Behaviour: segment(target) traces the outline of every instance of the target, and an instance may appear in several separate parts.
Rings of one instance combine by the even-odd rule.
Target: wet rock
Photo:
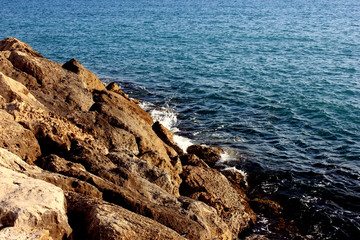
[[[226,169],[221,171],[221,173],[228,179],[230,183],[232,183],[234,187],[239,189],[240,190],[245,190],[248,186],[246,179],[246,176],[238,171],[237,171],[233,169]]]
[[[187,153],[192,154],[194,154],[204,161],[211,167],[215,166],[216,162],[220,160],[221,159],[221,155],[223,152],[223,150],[219,148],[214,147],[210,147],[201,145],[192,145],[187,148]]]
[[[67,195],[69,216],[70,220],[74,227],[74,236],[75,238],[79,237],[85,239],[103,240],[112,239],[162,239],[185,239],[173,230],[170,229],[150,219],[134,213],[115,205],[101,201],[89,198],[73,193],[68,193]]]
[[[218,171],[210,168],[205,168],[190,166],[184,166],[184,170],[182,174],[183,182],[180,189],[180,193],[191,198],[202,201],[216,209],[219,216],[221,216],[225,223],[227,223],[232,232],[235,237],[244,230],[250,227],[251,224],[255,223],[256,217],[255,213],[252,210],[245,199],[246,195],[241,195],[232,187],[227,179]]]
[[[90,90],[96,89],[97,90],[105,90],[105,88],[104,84],[100,81],[96,75],[87,69],[79,62],[75,59],[72,59],[62,65],[63,68],[75,73],[81,78],[86,85],[86,87]]]
[[[282,208],[279,203],[275,202],[275,201],[263,199],[255,198],[249,202],[251,206],[254,210],[255,212],[264,214],[265,216],[272,217],[276,217],[280,216],[283,209]]]
[[[72,230],[69,225],[67,219],[65,206],[66,204],[63,192],[60,188],[46,182],[28,177],[25,175],[0,166],[0,183],[1,187],[0,198],[0,209],[1,215],[0,222],[2,226],[0,232],[5,231],[5,233],[0,233],[0,235],[5,235],[13,231],[6,231],[6,227],[14,227],[23,229],[48,230],[49,234],[52,239],[65,239],[69,237]]]
[[[15,121],[13,116],[9,114],[5,111],[0,109],[0,147],[4,148],[8,150],[18,156],[25,161],[31,163],[37,159],[41,154],[40,147],[37,140],[32,132],[26,129],[21,125]]]

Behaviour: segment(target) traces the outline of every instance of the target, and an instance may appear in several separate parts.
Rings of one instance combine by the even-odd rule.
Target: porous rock
[[[31,229],[44,230],[48,230],[50,236],[54,239],[65,239],[69,237],[72,231],[68,223],[65,209],[66,201],[62,190],[55,186],[44,181],[28,177],[24,174],[16,172],[8,168],[0,166],[0,183],[1,187],[0,198],[0,202],[1,222],[2,228],[0,232],[4,230],[8,227],[15,227],[29,231]],[[17,157],[6,150],[1,149],[1,158],[5,157],[4,162],[9,162],[14,165],[15,163],[7,157],[14,158]]]
[[[168,240],[172,239],[176,240],[185,239],[176,232],[155,221],[129,211],[121,207],[102,201],[86,197],[68,191],[67,195],[69,216],[70,220],[74,227],[74,237],[98,240],[119,239],[129,240],[136,239],[156,239],[160,240],[164,239]]]
[[[221,173],[214,169],[189,166],[184,166],[184,170],[182,174],[183,182],[180,188],[180,193],[190,197],[194,199],[202,201],[216,209],[219,216],[221,216],[225,223],[227,223],[232,232],[235,236],[244,230],[250,227],[256,220],[256,215],[250,208],[246,200],[245,201],[246,195],[241,195],[231,186],[229,182]]]
[[[75,59],[72,59],[62,65],[63,68],[75,73],[81,78],[86,85],[86,87],[90,90],[96,89],[97,90],[104,90],[105,88],[104,84],[100,81],[96,75],[87,69],[79,62]]]
[[[40,147],[37,140],[34,135],[31,131],[26,129],[21,125],[15,121],[13,116],[9,114],[5,111],[0,109],[0,147],[4,148],[15,154],[27,162],[31,163],[37,159],[41,154]]]

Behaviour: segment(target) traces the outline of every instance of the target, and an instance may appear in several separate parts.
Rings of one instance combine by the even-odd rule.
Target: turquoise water
[[[95,1],[75,0],[71,1],[19,0],[8,1],[0,0],[0,38],[15,37],[29,44],[46,57],[59,62],[64,62],[74,57],[106,81],[117,81],[132,96],[154,104],[153,108],[167,112],[172,118],[171,126],[180,129],[179,134],[199,143],[218,145],[228,148],[232,155],[232,160],[228,164],[248,172],[251,196],[270,196],[284,205],[287,218],[295,220],[303,234],[314,239],[357,239],[360,233],[360,2],[356,0],[313,1],[299,0],[221,0],[205,1],[143,0],[133,1],[99,0]],[[255,230],[264,234],[263,226]],[[269,238],[279,237],[267,232]]]

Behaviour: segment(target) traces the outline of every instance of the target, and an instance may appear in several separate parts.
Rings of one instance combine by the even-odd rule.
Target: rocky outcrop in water
[[[5,239],[14,236],[19,239],[236,239],[241,232],[251,228],[257,217],[248,204],[248,199],[240,186],[236,189],[237,176],[231,176],[232,183],[219,171],[211,168],[220,158],[222,150],[198,145],[190,147],[187,154],[173,142],[173,133],[157,122],[114,84],[107,87],[91,72],[74,59],[62,64],[45,59],[28,45],[14,38],[9,38],[0,42],[0,238]]]

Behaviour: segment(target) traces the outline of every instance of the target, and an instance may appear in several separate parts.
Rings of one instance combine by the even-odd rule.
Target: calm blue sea
[[[102,78],[105,82],[116,81],[133,97],[139,98],[149,105],[154,116],[162,117],[169,127],[179,130],[178,134],[198,143],[226,147],[231,156],[228,164],[248,173],[250,188],[249,196],[270,198],[282,204],[289,220],[294,220],[304,235],[311,239],[359,239],[360,229],[360,0],[145,0],[0,0],[0,38],[15,37],[29,44],[46,57],[59,62],[64,62],[74,57]],[[271,238],[277,238],[262,225],[253,231],[267,234]],[[267,218],[261,218],[266,224]]]

